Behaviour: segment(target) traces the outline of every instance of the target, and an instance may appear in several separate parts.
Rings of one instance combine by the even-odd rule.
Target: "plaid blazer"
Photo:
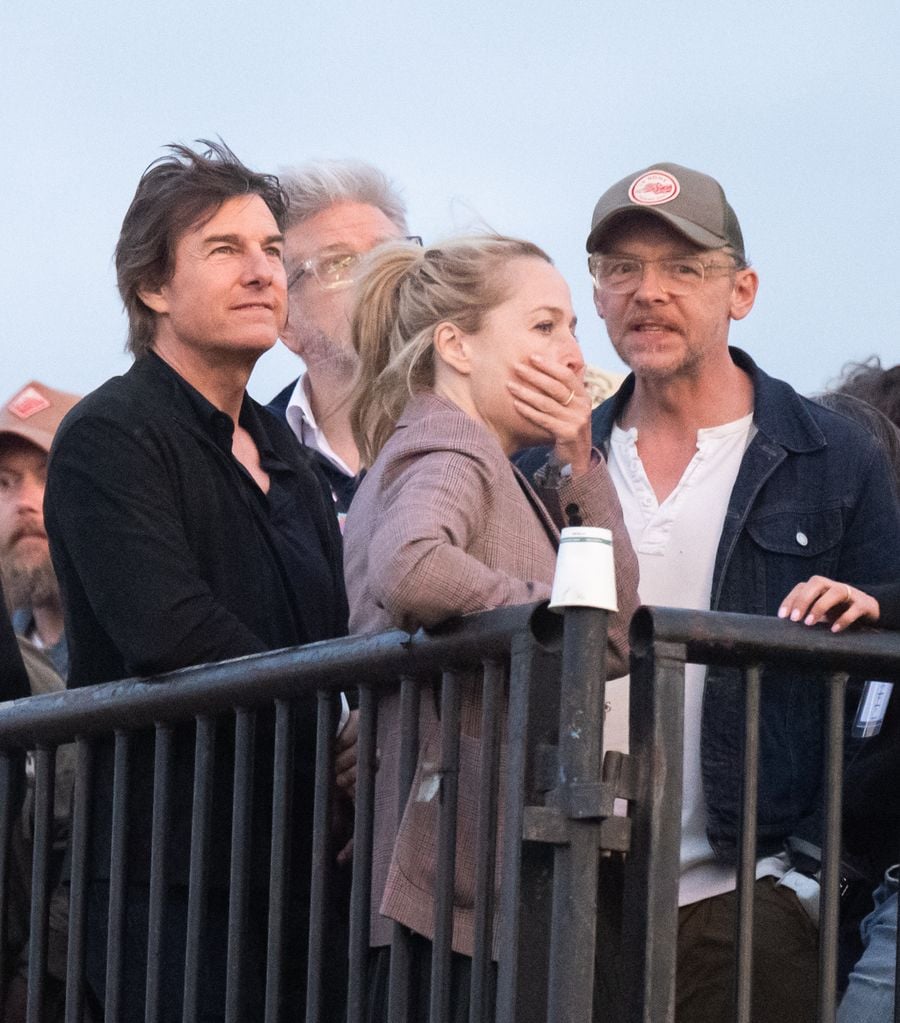
[[[614,489],[602,459],[585,476],[564,481],[560,489],[536,493],[507,458],[493,432],[440,395],[425,391],[411,398],[393,434],[362,481],[351,506],[345,528],[345,575],[350,607],[350,632],[369,633],[397,627],[411,632],[457,615],[548,598],[550,592],[564,507],[576,502],[585,525],[602,526],[613,530],[619,612],[609,619],[608,676],[627,673],[627,629],[637,602],[638,570]],[[399,696],[385,696],[378,715],[378,746],[382,755],[376,781],[371,944],[390,944],[392,919],[427,937],[433,937],[433,885],[436,869],[437,801],[422,776],[439,754],[439,727],[433,699],[421,699],[419,765],[406,810],[398,823]],[[472,954],[473,877],[481,699],[477,683],[463,684],[453,948],[465,954]],[[501,753],[501,780],[506,757]]]

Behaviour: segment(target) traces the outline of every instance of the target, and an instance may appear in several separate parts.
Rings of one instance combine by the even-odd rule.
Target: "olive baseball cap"
[[[37,381],[31,381],[15,393],[0,409],[0,443],[10,435],[18,436],[34,444],[45,452],[49,452],[56,430],[66,414],[81,398],[77,395],[52,389]]]
[[[654,216],[668,224],[692,242],[704,248],[714,249],[730,246],[741,260],[745,259],[743,237],[738,220],[720,184],[709,175],[672,163],[658,163],[641,171],[628,175],[604,193],[595,206],[586,247],[589,253],[597,251],[604,235],[617,220],[627,213],[639,212]]]

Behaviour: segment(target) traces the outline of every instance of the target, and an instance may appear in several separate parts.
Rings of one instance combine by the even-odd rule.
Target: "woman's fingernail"
[[[817,618],[812,614],[808,614],[804,621],[805,625],[810,626],[815,624]]]
[[[788,614],[788,610],[786,606],[782,605],[778,610],[777,615],[780,618],[785,618]]]
[[[791,621],[796,622],[800,620],[801,616],[801,612],[796,608],[791,612],[790,617]]]

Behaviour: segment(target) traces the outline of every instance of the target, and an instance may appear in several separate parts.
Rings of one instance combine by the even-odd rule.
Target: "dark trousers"
[[[754,897],[754,924],[752,998],[752,1018],[755,1023],[811,1023],[816,1019],[818,963],[818,932],[792,890],[776,885],[774,878],[763,878],[756,882]],[[729,892],[680,909],[676,985],[676,1023],[729,1023],[733,1018],[735,971],[735,934],[737,903],[737,892]]]
[[[818,963],[818,932],[792,890],[776,886],[772,877],[755,882],[752,995],[752,1018],[755,1023],[811,1023],[816,1019]],[[676,979],[676,1023],[730,1023],[734,1019],[735,945],[737,894],[732,891],[679,909]],[[594,1019],[617,1020],[626,1018],[627,995],[623,980],[627,973],[622,954],[622,861],[614,857],[601,863],[594,1008]]]

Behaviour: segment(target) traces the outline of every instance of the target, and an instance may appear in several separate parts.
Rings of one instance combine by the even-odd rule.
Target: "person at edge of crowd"
[[[853,882],[845,880],[846,894],[842,894],[839,957],[839,989],[849,986],[838,1013],[839,1023],[874,1023],[893,1019],[897,928],[898,836],[900,832],[900,802],[893,797],[900,760],[900,700],[889,696],[875,735],[854,740],[845,770],[843,832],[845,869]],[[835,633],[855,624],[900,630],[900,583],[863,590],[816,575],[790,592],[778,614],[809,626],[827,622]],[[836,390],[815,397],[817,401],[864,424],[884,444],[900,498],[900,366],[884,371],[875,355],[861,364],[850,364],[842,374]],[[852,686],[850,714],[864,710],[868,687]]]
[[[886,582],[900,575],[900,520],[883,451],[867,430],[797,394],[789,385],[765,374],[746,353],[728,345],[731,324],[751,313],[759,280],[747,260],[741,228],[720,184],[710,176],[672,163],[658,163],[627,176],[603,193],[595,206],[587,241],[595,304],[615,350],[632,372],[615,396],[593,412],[593,442],[606,454],[641,571],[639,592],[642,603],[757,614],[775,614],[791,586],[815,573],[838,573],[853,584]],[[753,1019],[757,1023],[816,1017],[817,929],[800,902],[815,903],[816,883],[791,867],[797,850],[819,845],[821,830],[823,687],[796,672],[765,671],[761,713],[760,789],[755,900]],[[684,767],[676,992],[677,1023],[732,1020],[742,689],[738,670],[687,665],[685,686]],[[615,977],[600,977],[598,998],[617,1019],[625,996]],[[541,456],[534,453],[521,462],[528,471]]]
[[[896,782],[900,768],[900,702],[894,692],[890,694],[880,719],[878,733],[864,741],[858,754],[846,766],[844,782],[845,803],[844,840],[851,852],[867,854],[873,873],[882,872],[868,906],[875,906],[861,922],[862,954],[850,973],[849,982],[838,1009],[837,1023],[892,1023],[896,983],[897,915],[900,866],[897,862],[897,837],[900,833],[900,803]],[[900,581],[864,589],[821,576],[814,576],[790,590],[778,612],[779,616],[809,626],[825,624],[835,633],[859,624],[900,631]]]
[[[62,691],[69,666],[61,598],[51,559],[44,525],[43,504],[48,455],[55,431],[65,414],[78,402],[79,396],[56,390],[33,380],[17,391],[0,410],[0,571],[11,608],[11,618],[26,669],[31,694]],[[25,801],[12,833],[11,851],[10,908],[6,933],[6,962],[15,971],[6,977],[5,1023],[25,1019],[34,827],[34,770],[31,754],[27,760]],[[74,750],[65,745],[56,752],[53,841],[50,883],[52,888],[45,1011],[47,1020],[62,1019],[68,932],[67,896],[59,882],[70,829],[70,804],[74,770]]]
[[[115,253],[118,286],[128,315],[132,367],[83,399],[62,423],[51,453],[45,503],[46,525],[65,607],[70,656],[69,687],[162,672],[344,635],[347,611],[341,568],[341,543],[329,490],[286,426],[247,396],[246,383],[258,358],[274,345],[287,317],[283,230],[287,202],[276,177],[251,171],[223,144],[202,141],[205,152],[174,144],[144,172],[123,222]],[[234,744],[234,721],[227,715],[217,723],[205,922],[200,945],[200,1000],[206,1020],[224,1019],[225,1001]],[[285,904],[287,947],[282,1010],[291,1016],[301,1014],[305,996],[316,712],[314,694],[295,701],[294,809]],[[188,725],[175,727],[161,964],[161,1021],[182,1019],[195,729]],[[118,993],[124,1019],[143,1018],[147,950],[154,746],[151,734],[132,737],[123,979]],[[250,841],[241,1020],[262,1020],[264,1005],[273,766],[274,714],[265,708],[256,713],[253,816]],[[88,869],[86,973],[90,990],[102,1009],[105,1001],[114,739],[98,743]],[[339,1019],[343,1010],[346,964],[342,918],[326,907],[325,992],[327,1018]]]
[[[900,499],[900,427],[891,420],[885,412],[869,401],[843,391],[832,391],[811,396],[817,403],[844,415],[866,428],[882,445],[886,454],[897,493]]]
[[[398,627],[409,631],[472,612],[549,597],[564,514],[576,507],[585,524],[610,528],[614,537],[618,611],[609,621],[609,671],[620,674],[627,662],[627,627],[636,603],[637,568],[603,459],[590,447],[589,405],[568,287],[545,253],[531,243],[498,236],[462,238],[427,248],[392,244],[371,255],[359,283],[351,330],[361,364],[350,417],[366,471],[348,514],[345,532],[345,569],[353,633]],[[415,956],[411,1019],[427,1019],[436,860],[437,803],[426,765],[439,762],[439,724],[433,699],[421,699],[419,764],[411,792],[431,792],[429,799],[410,798],[398,827],[396,795],[400,735],[398,697],[391,695],[382,703],[377,720],[381,763],[376,779],[371,931],[370,1020],[386,1020],[389,953],[393,920],[411,929]],[[468,1019],[468,992],[473,946],[474,820],[463,810],[458,821],[451,992],[452,1020]],[[465,688],[461,713],[460,792],[473,791],[480,768],[480,691],[474,682]],[[555,444],[534,492],[508,459],[517,451],[547,439]],[[500,935],[494,927],[494,958]]]
[[[900,429],[900,363],[888,368],[883,368],[880,357],[873,355],[861,363],[848,363],[832,388],[833,392],[850,395],[867,402],[885,415]]]
[[[268,404],[269,410],[285,417],[298,440],[313,452],[331,484],[339,519],[342,524],[356,487],[360,461],[349,418],[349,396],[358,362],[350,337],[350,311],[353,284],[359,272],[361,258],[380,243],[408,236],[405,203],[389,179],[379,169],[359,160],[314,162],[281,172],[280,179],[289,201],[285,232],[285,260],[288,279],[289,317],[281,335],[282,343],[305,362],[305,373],[288,385]]]
[[[838,952],[837,990],[842,993],[847,985],[850,971],[863,952],[861,922],[871,912],[872,893],[898,856],[896,837],[900,832],[900,805],[894,817],[884,813],[882,800],[858,804],[851,786],[845,790],[843,826],[842,881]],[[900,429],[878,408],[854,394],[836,390],[813,396],[817,402],[852,419],[867,428],[882,444],[888,457],[897,494],[900,500]],[[876,738],[865,734],[852,735],[845,740],[845,773],[849,777],[858,771],[857,758],[865,765],[878,747],[886,742],[900,742],[900,735],[887,728]],[[883,374],[870,370],[866,374],[868,382],[865,392],[884,407],[891,409],[890,390],[878,385],[885,380]],[[847,714],[853,719],[861,706],[861,699],[868,690],[861,686],[862,680],[851,678],[847,691]],[[836,631],[845,625],[842,619],[838,621]],[[889,719],[892,723],[896,720],[893,708]]]

